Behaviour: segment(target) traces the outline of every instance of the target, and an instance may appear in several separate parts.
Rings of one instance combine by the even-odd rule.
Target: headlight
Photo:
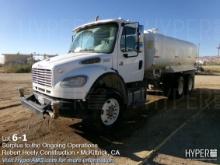
[[[87,80],[87,76],[83,76],[83,75],[81,76],[70,77],[63,79],[65,80],[61,81],[61,87],[80,87],[86,84]]]

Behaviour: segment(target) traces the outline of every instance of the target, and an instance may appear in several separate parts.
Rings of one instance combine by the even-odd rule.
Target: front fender
[[[107,68],[103,66],[96,66],[92,65],[84,67],[83,67],[69,72],[63,75],[55,85],[53,92],[54,97],[62,98],[66,99],[70,99],[85,100],[87,95],[95,81],[102,75],[108,73],[115,73],[115,71],[111,69]],[[88,79],[85,85],[81,87],[71,88],[64,88],[59,85],[64,78],[69,77],[79,76],[80,75],[84,75],[88,77]]]

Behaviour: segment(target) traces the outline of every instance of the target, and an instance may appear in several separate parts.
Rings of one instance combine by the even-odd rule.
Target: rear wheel
[[[176,83],[177,87],[175,90],[176,90],[176,97],[179,98],[184,94],[184,80],[183,76],[180,76],[177,81],[177,85]]]
[[[175,75],[170,75],[169,77],[168,75],[164,82],[164,89],[165,95],[169,97],[171,99],[176,99],[181,97],[184,93],[184,80],[183,76]]]
[[[193,91],[194,87],[194,76],[192,75],[188,75],[185,79],[185,91],[184,89],[185,93],[185,94],[189,94]]]

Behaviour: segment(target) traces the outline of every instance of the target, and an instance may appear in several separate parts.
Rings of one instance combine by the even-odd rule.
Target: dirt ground
[[[60,143],[64,144],[68,143],[79,144],[98,144],[98,149],[106,151],[110,154],[112,150],[118,150],[121,154],[116,156],[110,155],[107,156],[113,160],[113,164],[137,164],[142,162],[144,164],[198,164],[220,164],[220,157],[214,160],[192,160],[186,159],[185,154],[186,149],[206,148],[210,149],[214,148],[220,150],[219,140],[220,138],[220,110],[220,76],[196,76],[195,91],[190,95],[175,101],[167,100],[167,98],[157,93],[150,92],[147,101],[146,106],[143,108],[129,110],[127,117],[117,129],[110,133],[95,133],[83,126],[81,120],[77,118],[60,117],[55,120],[41,119],[35,114],[20,105],[17,87],[26,87],[30,92],[31,86],[31,74],[8,74],[0,73],[0,137],[10,136],[16,133],[19,135],[27,134],[28,143],[40,143],[44,142],[51,143]],[[1,140],[0,151],[4,149],[2,138]],[[78,155],[77,157],[92,157],[87,155]],[[1,152],[0,159],[0,165],[3,157]],[[92,156],[100,158],[104,156]],[[6,143],[11,144],[8,140]]]

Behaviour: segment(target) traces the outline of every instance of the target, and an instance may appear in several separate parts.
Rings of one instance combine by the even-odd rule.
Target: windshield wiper
[[[83,49],[79,51],[69,50],[68,53],[72,53],[83,52],[95,52],[95,50],[93,49]]]
[[[85,52],[92,51],[90,52],[95,52],[95,50],[93,49],[82,49],[84,50],[80,50],[80,52],[84,52],[85,50]]]

